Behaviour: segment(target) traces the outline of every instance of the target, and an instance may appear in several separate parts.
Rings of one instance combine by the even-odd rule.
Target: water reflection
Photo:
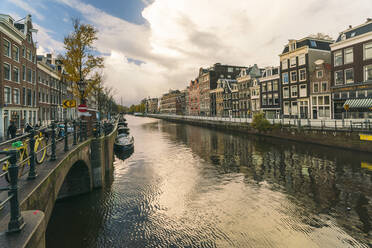
[[[133,154],[134,150],[134,148],[132,148],[132,149],[124,151],[116,150],[114,150],[114,153],[117,158],[121,160],[124,160],[128,158]]]
[[[372,157],[368,154],[252,136],[222,132],[196,127],[143,118],[128,117],[128,122],[136,142],[136,150],[129,159],[115,161],[115,171],[113,184],[104,189],[71,201],[57,204],[48,228],[47,247],[300,247],[367,247],[371,240],[371,208],[372,184],[371,171],[361,166],[361,162],[372,163]],[[85,230],[78,232],[79,227]]]

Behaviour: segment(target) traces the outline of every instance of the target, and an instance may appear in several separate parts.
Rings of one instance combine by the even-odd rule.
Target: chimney
[[[349,25],[349,29],[353,28],[352,27],[352,25]]]

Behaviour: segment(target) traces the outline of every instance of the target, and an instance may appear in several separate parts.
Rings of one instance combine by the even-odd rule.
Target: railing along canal
[[[105,124],[103,129],[101,121],[97,121],[92,128],[92,130],[89,130],[87,121],[78,120],[63,121],[65,122],[54,122],[49,126],[31,129],[30,132],[4,142],[0,143],[0,155],[6,155],[0,159],[0,164],[2,167],[6,164],[6,170],[0,174],[0,179],[5,178],[9,183],[9,186],[0,188],[0,191],[8,191],[8,197],[0,202],[0,212],[6,203],[10,202],[10,219],[7,232],[12,233],[21,231],[25,224],[20,209],[18,195],[19,179],[26,174],[20,173],[20,167],[22,168],[29,164],[27,180],[33,180],[37,178],[36,163],[36,157],[40,153],[44,153],[46,157],[40,164],[44,163],[49,156],[51,162],[57,159],[56,153],[57,145],[63,143],[63,150],[66,154],[70,149],[69,139],[72,135],[72,145],[76,146],[77,144],[87,140],[89,136],[98,137],[109,132],[113,126]],[[42,137],[46,141],[44,146],[39,150],[35,151],[35,144],[38,137]],[[16,144],[18,141],[21,148],[11,149],[4,149],[5,146]],[[26,155],[24,159],[22,153]],[[43,136],[37,136],[41,133]],[[51,136],[49,143],[49,135]],[[26,153],[28,149],[29,154]]]

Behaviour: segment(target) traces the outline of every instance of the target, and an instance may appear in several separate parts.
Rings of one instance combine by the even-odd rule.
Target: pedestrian
[[[14,120],[12,120],[11,119],[10,124],[7,131],[7,136],[9,140],[9,136],[10,136],[12,140],[14,138],[16,137],[17,129],[17,128],[15,124]]]

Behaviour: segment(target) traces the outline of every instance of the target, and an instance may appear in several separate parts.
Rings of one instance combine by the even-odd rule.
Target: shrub
[[[253,116],[253,120],[252,121],[251,126],[259,131],[266,131],[271,129],[271,125],[269,121],[265,118],[264,113],[258,113]]]

